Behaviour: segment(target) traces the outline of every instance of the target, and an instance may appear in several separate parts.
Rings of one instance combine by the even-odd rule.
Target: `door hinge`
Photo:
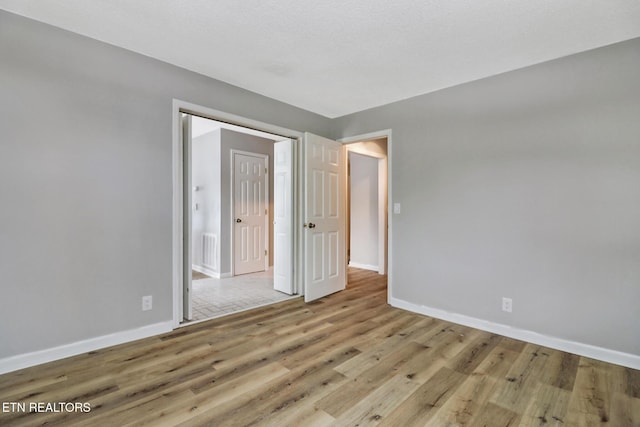
[[[265,210],[265,215],[269,214],[268,213],[268,211],[266,208]]]
[[[267,250],[265,250],[264,253],[265,257],[267,254]]]

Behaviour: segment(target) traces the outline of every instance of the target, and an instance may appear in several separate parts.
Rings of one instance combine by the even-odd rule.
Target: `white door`
[[[294,293],[293,284],[293,243],[292,228],[293,206],[292,202],[293,186],[292,178],[293,172],[293,140],[285,140],[275,143],[274,148],[274,252],[274,289],[291,295]]]
[[[268,229],[265,224],[268,219],[267,202],[267,173],[268,157],[263,155],[233,152],[233,198],[234,244],[233,248],[234,268],[234,275],[246,274],[265,270]]]
[[[191,115],[187,114],[182,114],[182,132],[181,132],[183,152],[183,163],[182,167],[183,173],[183,242],[182,250],[183,256],[183,275],[182,280],[183,284],[182,307],[182,319],[187,320],[191,320],[193,316],[192,311],[191,299],[192,291],[192,244],[191,240],[192,232],[192,208],[191,151]]]
[[[345,247],[345,199],[346,185],[344,165],[344,151],[341,143],[311,134],[305,132],[304,159],[305,174],[304,193],[304,265],[305,301],[307,302],[344,289],[346,284]]]

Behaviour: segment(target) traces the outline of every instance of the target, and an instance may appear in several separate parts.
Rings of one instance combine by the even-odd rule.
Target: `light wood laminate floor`
[[[592,360],[393,308],[386,304],[386,277],[362,270],[350,269],[348,289],[308,305],[297,299],[193,325],[165,334],[0,376],[0,402],[88,402],[91,412],[0,413],[0,425],[171,426],[371,426],[575,426],[640,426],[640,371]]]

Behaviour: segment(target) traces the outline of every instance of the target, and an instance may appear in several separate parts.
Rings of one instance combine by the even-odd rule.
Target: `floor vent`
[[[217,235],[212,233],[203,233],[202,243],[203,265],[206,268],[218,272],[217,259]]]

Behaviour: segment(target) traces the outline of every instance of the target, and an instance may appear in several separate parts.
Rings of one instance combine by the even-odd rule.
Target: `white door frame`
[[[235,218],[234,214],[235,208],[235,155],[238,154],[264,159],[264,166],[266,170],[264,177],[265,194],[264,195],[265,201],[265,206],[269,206],[270,202],[269,185],[270,174],[269,165],[269,155],[260,153],[256,153],[234,149],[230,149],[231,159],[231,190],[230,188],[231,200],[230,206],[231,214],[230,216],[231,220],[230,228],[231,226],[231,275],[236,276],[235,269]],[[264,257],[264,268],[267,272],[269,261],[269,253],[268,248],[270,247],[269,234],[269,213],[265,214],[264,229],[265,234],[264,238],[265,246],[262,250],[268,250]]]
[[[182,260],[183,264],[189,266],[189,270],[183,269],[181,276],[183,281],[182,284],[182,300],[180,318],[183,319],[192,320],[193,316],[192,301],[192,290],[193,290],[191,273],[193,256],[191,249],[193,245],[192,239],[193,215],[192,211],[193,195],[190,190],[192,186],[192,174],[183,174],[183,207],[183,223],[182,227],[183,233],[181,242],[183,248],[189,248],[189,251],[182,251]],[[182,155],[181,162],[183,169],[192,170],[192,117],[188,115],[181,116],[182,130]]]
[[[173,178],[172,219],[172,286],[173,328],[181,327],[181,310],[183,294],[183,221],[183,206],[184,202],[183,185],[183,149],[180,138],[181,128],[180,113],[187,113],[247,128],[282,136],[293,140],[294,159],[298,150],[303,133],[301,132],[213,109],[173,98],[172,107],[172,174]],[[294,250],[294,273],[293,277],[294,285],[294,292],[301,294],[302,273],[299,269],[299,229],[302,225],[297,197],[297,184],[293,193],[294,217],[292,223],[292,243]],[[294,177],[297,173],[297,168],[294,168]]]
[[[273,197],[273,221],[274,225],[273,232],[273,281],[275,290],[291,295],[295,293],[293,288],[294,258],[291,233],[295,210],[293,193],[295,192],[295,173],[296,161],[294,156],[293,143],[292,139],[285,139],[274,143],[274,152],[272,176],[274,192]]]
[[[386,129],[384,130],[342,138],[336,141],[346,144],[369,141],[379,139],[386,138],[387,142],[387,205],[386,209],[388,217],[387,226],[387,268],[386,272],[388,276],[387,279],[387,299],[390,300],[392,296],[393,284],[392,241],[393,243],[392,234],[392,211],[393,200],[392,195],[392,129]]]

